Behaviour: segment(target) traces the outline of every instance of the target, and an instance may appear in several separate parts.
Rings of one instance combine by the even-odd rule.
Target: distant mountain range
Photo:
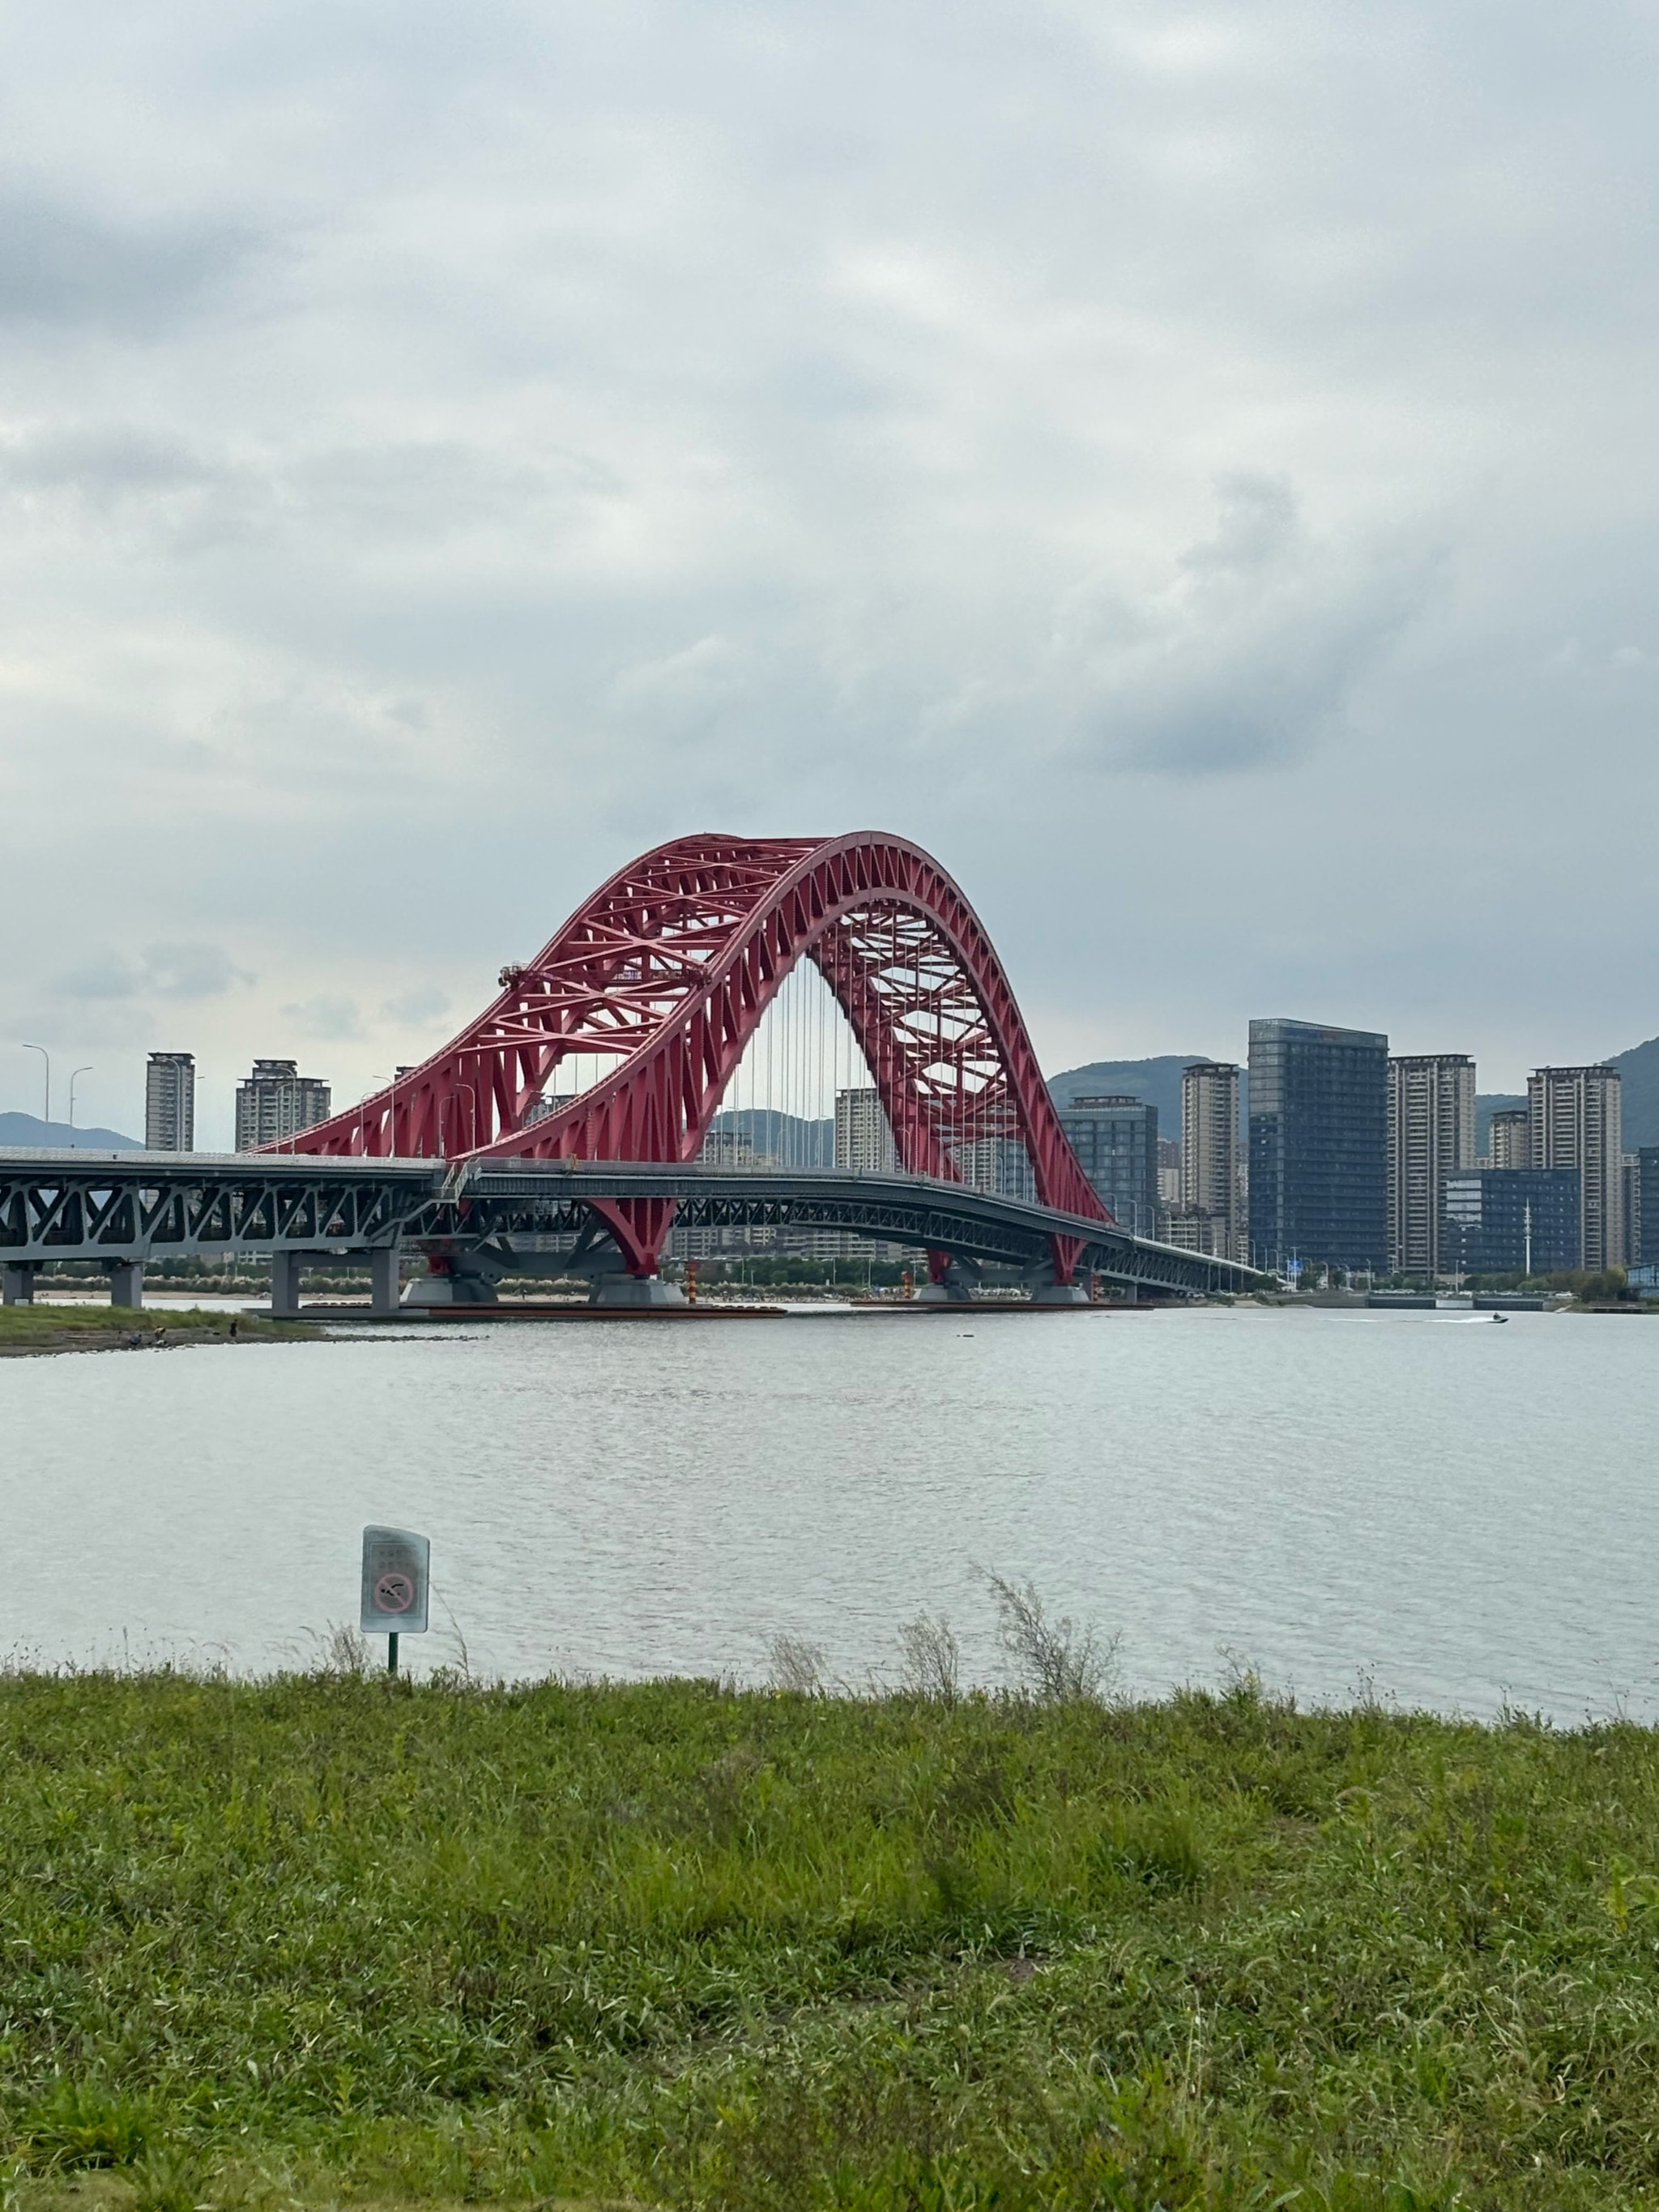
[[[1064,1072],[1048,1081],[1049,1093],[1057,1106],[1066,1106],[1080,1097],[1125,1095],[1153,1105],[1158,1110],[1159,1136],[1180,1141],[1182,1073],[1187,1066],[1211,1060],[1209,1055],[1192,1054],[1134,1060],[1097,1062]],[[1246,1111],[1246,1079],[1241,1073],[1241,1127]]]
[[[143,1141],[100,1127],[71,1128],[68,1123],[46,1121],[22,1112],[0,1112],[0,1146],[47,1148],[83,1147],[106,1151],[143,1149]]]
[[[1623,1139],[1626,1150],[1659,1144],[1659,1036],[1613,1056],[1611,1064],[1619,1067],[1621,1073]]]

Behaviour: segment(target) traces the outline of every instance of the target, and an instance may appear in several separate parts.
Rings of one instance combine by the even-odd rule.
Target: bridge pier
[[[925,1304],[949,1304],[971,1303],[980,1278],[977,1267],[951,1254],[930,1250],[928,1255],[930,1280],[915,1292],[915,1302]]]
[[[279,1250],[272,1252],[270,1264],[270,1309],[273,1317],[293,1317],[298,1315],[301,1264],[305,1255],[295,1250]]]
[[[594,1276],[589,1301],[593,1307],[622,1310],[684,1306],[688,1303],[678,1285],[663,1280],[659,1276],[609,1273]]]
[[[394,1245],[373,1249],[369,1255],[371,1281],[371,1310],[377,1316],[386,1316],[397,1313],[399,1302],[400,1279],[398,1247]]]
[[[1069,1267],[1064,1273],[1059,1262],[1052,1257],[1026,1270],[1024,1285],[1031,1304],[1045,1307],[1086,1305],[1090,1301],[1086,1290],[1074,1280]]]
[[[404,1304],[412,1308],[428,1309],[453,1305],[492,1306],[498,1302],[497,1282],[507,1270],[506,1255],[479,1244],[459,1243],[428,1254],[428,1273],[412,1280]],[[392,1292],[395,1310],[397,1294],[394,1267]]]
[[[9,1263],[0,1272],[0,1295],[4,1304],[33,1304],[34,1296],[34,1285],[37,1267],[34,1262]]]
[[[112,1306],[138,1310],[143,1305],[143,1263],[139,1259],[109,1262],[108,1268]]]

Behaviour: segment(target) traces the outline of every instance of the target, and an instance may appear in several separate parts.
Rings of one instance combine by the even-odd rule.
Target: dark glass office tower
[[[1382,1270],[1389,1265],[1387,1204],[1388,1039],[1385,1036],[1273,1018],[1250,1022],[1249,1096],[1250,1240],[1259,1265],[1273,1265],[1295,1255],[1310,1263]]]
[[[1491,1170],[1449,1172],[1442,1178],[1442,1263],[1463,1274],[1528,1273],[1539,1275],[1583,1265],[1579,1174],[1572,1170]]]
[[[1157,1232],[1158,1196],[1158,1112],[1156,1107],[1129,1096],[1081,1097],[1059,1109],[1060,1122],[1086,1177],[1119,1224],[1133,1234],[1152,1238]]]

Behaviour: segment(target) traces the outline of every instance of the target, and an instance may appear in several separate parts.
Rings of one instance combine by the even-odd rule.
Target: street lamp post
[[[44,1119],[46,1123],[50,1124],[51,1066],[50,1054],[46,1048],[38,1044],[25,1043],[23,1048],[40,1053],[46,1064],[45,1082],[45,1106]]]
[[[80,1073],[94,1072],[93,1066],[89,1064],[73,1070],[70,1080],[69,1121],[70,1147],[74,1149],[75,1108],[75,1085]]]

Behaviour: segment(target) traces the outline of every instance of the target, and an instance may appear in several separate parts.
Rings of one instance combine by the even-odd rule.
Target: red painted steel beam
[[[1090,1218],[1109,1219],[1061,1131],[1010,984],[983,927],[956,882],[924,850],[902,838],[872,832],[819,840],[747,839],[711,834],[674,841],[629,863],[586,901],[532,961],[502,969],[501,996],[437,1054],[362,1104],[284,1141],[281,1150],[330,1155],[687,1160],[696,1158],[748,1042],[790,970],[804,957],[818,966],[866,1057],[906,1170],[957,1180],[949,1147],[981,1137],[1017,1137],[1024,1144],[1041,1201]],[[621,1202],[602,1208],[632,1270],[653,1272],[672,1214],[665,1202]],[[526,1119],[568,1058],[615,1054],[615,1066],[565,1106],[531,1124]],[[1056,1279],[1069,1281],[1081,1247],[1054,1239]]]

